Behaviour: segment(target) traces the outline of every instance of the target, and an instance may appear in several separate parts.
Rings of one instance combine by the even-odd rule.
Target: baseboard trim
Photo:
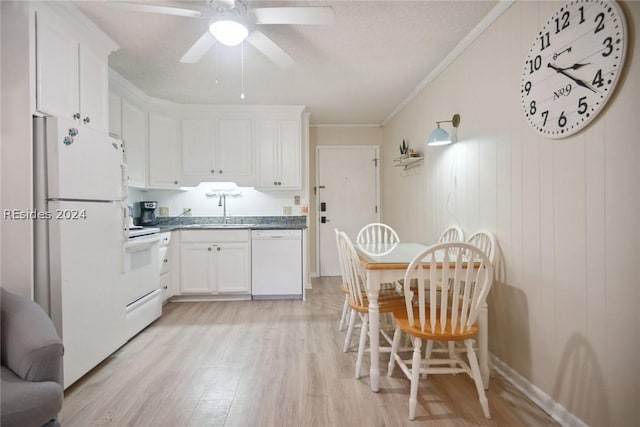
[[[551,416],[555,420],[563,426],[570,427],[588,427],[588,425],[571,413],[547,394],[519,374],[495,356],[491,355],[492,364],[495,371],[537,405]]]

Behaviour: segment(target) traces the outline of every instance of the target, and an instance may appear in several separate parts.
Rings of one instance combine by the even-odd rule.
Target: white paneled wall
[[[640,26],[640,2],[623,2],[631,35],[629,62],[618,89],[604,112],[584,131],[559,141],[541,138],[528,127],[520,108],[519,84],[522,64],[537,30],[561,2],[517,2],[383,128],[383,219],[399,232],[401,239],[432,243],[446,226],[459,222],[467,235],[483,227],[496,233],[503,252],[496,283],[490,296],[490,352],[584,423],[595,426],[634,426],[640,418],[640,368],[637,360],[640,349],[640,143],[640,46],[634,39]],[[455,112],[462,116],[457,145],[427,149],[424,143],[436,120],[448,120]],[[413,175],[403,176],[391,164],[402,138],[427,156],[425,163]]]

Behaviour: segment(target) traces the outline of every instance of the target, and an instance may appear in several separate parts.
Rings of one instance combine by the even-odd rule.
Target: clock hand
[[[590,63],[586,63],[584,64],[580,63],[576,63],[570,67],[562,68],[559,70],[575,70],[587,65],[590,65]]]
[[[595,93],[597,93],[597,91],[583,81],[572,76],[564,71],[565,69],[559,68],[554,66],[550,63],[547,64],[548,68],[551,68],[557,72],[569,78],[574,81],[577,85],[588,89],[594,92]],[[566,69],[572,68],[573,67],[570,67]],[[577,64],[581,66],[583,65],[579,64]]]

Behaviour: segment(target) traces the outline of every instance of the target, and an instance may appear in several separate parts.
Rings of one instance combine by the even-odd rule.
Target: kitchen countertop
[[[227,219],[227,223],[222,223],[222,217],[164,217],[158,218],[158,223],[154,226],[160,228],[160,231],[189,230],[219,230],[232,229],[268,230],[285,229],[307,229],[306,216],[299,216],[255,217],[232,217]]]

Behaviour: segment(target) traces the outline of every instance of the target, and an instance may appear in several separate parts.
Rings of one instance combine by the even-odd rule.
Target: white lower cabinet
[[[162,294],[162,301],[165,302],[175,294],[174,278],[176,275],[176,268],[173,266],[176,258],[177,239],[171,238],[177,233],[163,232],[159,250],[160,254],[160,287]]]
[[[240,294],[250,294],[250,230],[182,230],[181,234],[180,251],[180,295]]]

